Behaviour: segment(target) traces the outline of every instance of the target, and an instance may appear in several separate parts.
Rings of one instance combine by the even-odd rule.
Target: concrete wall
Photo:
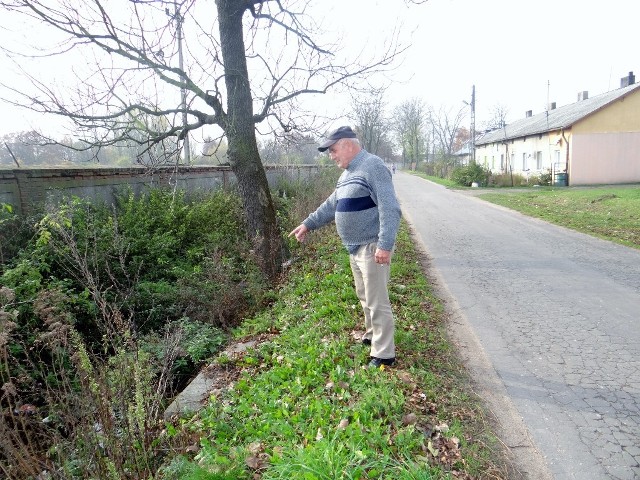
[[[110,203],[119,190],[130,188],[138,194],[146,189],[159,186],[177,186],[178,189],[190,192],[214,190],[235,184],[235,176],[229,167],[214,167],[208,166],[168,168],[151,173],[143,167],[117,168],[98,168],[0,169],[0,202],[13,205],[18,213],[27,213],[41,207],[57,204],[66,197],[75,196],[103,201]],[[279,179],[306,180],[314,176],[320,167],[313,165],[304,166],[269,166],[265,167],[269,184],[275,188]]]

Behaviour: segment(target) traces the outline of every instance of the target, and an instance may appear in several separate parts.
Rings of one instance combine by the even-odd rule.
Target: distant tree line
[[[405,168],[415,168],[422,162],[442,162],[454,164],[459,161],[455,154],[469,142],[470,132],[461,124],[466,117],[465,106],[454,108],[429,106],[421,98],[411,98],[388,110],[384,88],[353,98],[352,119],[363,142],[364,148],[388,160],[402,164]]]
[[[161,146],[150,149],[142,148],[137,144],[122,143],[104,146],[89,145],[68,136],[57,142],[44,142],[41,134],[35,131],[24,131],[3,135],[0,139],[0,168],[58,167],[71,166],[100,166],[126,167],[139,165],[150,166],[173,165],[184,162],[179,156],[162,151]],[[259,141],[258,145],[263,163],[267,165],[280,164],[289,164],[294,165],[313,164],[323,160],[317,149],[317,142],[311,135],[286,138],[275,138]],[[226,140],[207,138],[203,144],[192,144],[194,150],[190,156],[190,165],[229,165],[227,157],[228,146]]]
[[[146,165],[157,165],[161,163],[175,163],[175,156],[160,156],[157,148],[144,150],[138,145],[123,142],[118,144],[103,146],[90,145],[80,140],[66,137],[59,141],[53,142],[45,141],[40,133],[36,131],[28,131],[8,134],[1,137],[0,154],[0,166],[4,168],[19,168],[45,166],[88,165],[129,166],[141,164]]]

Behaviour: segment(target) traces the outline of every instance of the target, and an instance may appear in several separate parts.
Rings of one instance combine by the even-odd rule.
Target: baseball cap
[[[324,152],[335,143],[339,140],[343,138],[357,138],[356,133],[348,126],[342,126],[337,129],[329,134],[326,139],[318,148],[319,152]]]

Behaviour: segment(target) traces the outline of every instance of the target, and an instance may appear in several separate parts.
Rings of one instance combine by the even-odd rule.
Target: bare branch
[[[435,135],[437,139],[443,155],[451,155],[453,152],[456,138],[459,132],[460,126],[465,117],[465,107],[461,106],[458,110],[452,112],[451,108],[446,108],[441,106],[437,111],[432,107],[429,112],[429,118]]]
[[[251,2],[250,11],[253,17],[258,20],[266,20],[281,27],[286,31],[291,33],[298,37],[305,45],[318,52],[327,55],[331,55],[331,52],[322,48],[315,43],[305,31],[303,26],[298,20],[300,13],[294,13],[284,8],[280,0],[272,0],[278,5],[279,11],[275,14],[262,13],[262,8],[265,2],[263,1],[257,1]],[[283,15],[291,22],[289,24],[277,18],[278,14]],[[258,10],[254,9],[256,4],[261,5]]]

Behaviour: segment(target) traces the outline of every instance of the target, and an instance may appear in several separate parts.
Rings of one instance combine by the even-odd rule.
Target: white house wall
[[[506,172],[508,165],[503,159],[510,158],[513,173],[525,175],[537,175],[550,171],[566,171],[566,140],[572,141],[570,132],[564,132],[564,140],[560,132],[552,132],[548,134],[543,134],[525,138],[510,140],[505,143],[497,143],[481,146],[476,150],[476,162],[488,168],[494,173]]]

